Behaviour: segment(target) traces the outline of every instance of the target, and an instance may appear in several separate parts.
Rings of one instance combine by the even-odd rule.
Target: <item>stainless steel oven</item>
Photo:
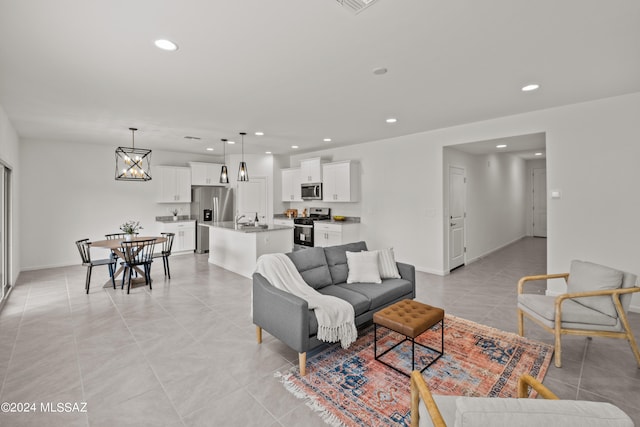
[[[314,247],[314,235],[313,220],[309,218],[295,218],[294,221],[294,245],[298,245],[310,247]]]
[[[301,183],[301,198],[304,200],[322,200],[322,183]]]
[[[309,208],[310,216],[305,218],[294,218],[294,247],[300,248],[313,247],[314,245],[314,221],[330,219],[330,208],[313,208]]]

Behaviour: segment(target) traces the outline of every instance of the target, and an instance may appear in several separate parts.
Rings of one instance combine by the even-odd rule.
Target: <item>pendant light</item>
[[[244,136],[247,134],[244,132],[240,132],[240,134],[242,138],[242,158],[239,166],[238,175],[238,181],[241,182],[248,182],[249,180],[248,172],[246,163],[244,160]]]
[[[135,140],[134,135],[138,128],[129,128],[132,132],[132,147],[118,147],[115,151],[116,164],[115,175],[115,180],[136,181],[148,181],[152,179],[150,173],[150,166],[151,150],[145,149],[135,148]]]
[[[228,184],[229,183],[227,166],[226,165],[226,149],[227,139],[221,139],[221,140],[223,144],[223,164],[221,168],[221,170],[219,182],[224,184]]]

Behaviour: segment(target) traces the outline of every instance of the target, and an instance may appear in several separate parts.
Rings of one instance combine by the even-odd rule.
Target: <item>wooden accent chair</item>
[[[561,367],[561,335],[566,334],[627,339],[640,369],[640,353],[626,314],[629,308],[632,294],[640,291],[636,283],[636,275],[589,262],[574,260],[571,264],[570,273],[539,275],[522,277],[518,283],[518,332],[521,337],[524,333],[524,317],[527,317],[555,336],[555,366]],[[525,283],[537,280],[557,279],[562,278],[567,282],[567,293],[556,296],[529,294],[523,292]]]
[[[631,427],[635,424],[621,409],[607,402],[561,400],[552,392],[532,376],[525,374],[520,377],[518,383],[518,398],[473,397],[463,396],[433,396],[420,372],[416,370],[411,373],[411,427],[435,427],[460,426],[468,427],[505,426],[544,426],[581,427],[586,425],[593,426],[610,426]],[[529,388],[535,390],[542,399],[529,398]]]
[[[115,263],[116,263],[114,259],[108,259],[92,260],[90,252],[91,242],[87,239],[83,239],[75,242],[80,254],[82,261],[82,265],[87,267],[86,281],[85,286],[86,292],[88,295],[89,291],[92,269],[95,266],[107,265],[114,289],[115,289],[115,279],[114,281]]]

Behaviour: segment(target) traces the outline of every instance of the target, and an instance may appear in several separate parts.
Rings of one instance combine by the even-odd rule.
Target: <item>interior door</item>
[[[238,182],[237,199],[237,210],[238,214],[243,215],[250,220],[254,219],[257,214],[261,222],[266,219],[267,207],[267,181],[266,177],[252,177],[250,181],[246,182]]]
[[[546,180],[546,168],[533,168],[533,217],[533,236],[540,237],[547,237],[547,203]]]
[[[465,227],[466,195],[466,183],[465,170],[460,167],[449,166],[449,171],[449,261],[449,271],[461,266],[465,264]]]

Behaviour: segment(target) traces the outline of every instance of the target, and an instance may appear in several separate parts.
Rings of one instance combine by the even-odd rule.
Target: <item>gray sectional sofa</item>
[[[320,293],[337,297],[347,301],[354,307],[356,327],[371,321],[375,312],[400,300],[415,298],[415,266],[396,262],[401,278],[383,279],[382,283],[347,283],[348,271],[346,251],[355,252],[367,250],[366,242],[357,242],[337,246],[312,248],[285,254],[291,259],[305,281]],[[299,353],[300,373],[305,376],[306,352],[322,344],[316,337],[318,324],[313,310],[309,310],[306,301],[294,295],[276,288],[258,272],[253,274],[253,321],[257,328],[257,341],[261,342],[263,329],[280,340]]]

